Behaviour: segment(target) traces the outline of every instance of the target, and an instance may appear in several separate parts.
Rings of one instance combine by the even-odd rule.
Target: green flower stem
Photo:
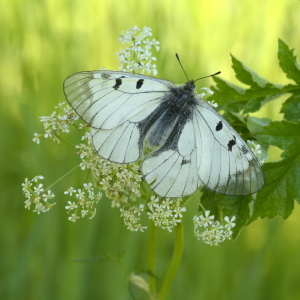
[[[56,133],[54,131],[54,134],[56,137],[57,138],[61,141],[64,142],[69,145],[75,148],[75,145],[62,138]]]
[[[49,189],[64,178],[74,171],[76,169],[80,166],[78,165],[71,170],[62,176],[57,180],[45,189],[46,192],[48,189]]]
[[[157,227],[155,226],[153,221],[151,219],[149,229],[149,243],[148,262],[148,267],[150,276],[149,277],[149,286],[151,294],[156,294],[156,287],[155,268],[155,261],[156,247]]]
[[[173,254],[170,266],[164,279],[163,285],[162,286],[159,292],[158,297],[159,300],[165,300],[178,270],[181,262],[183,252],[184,244],[184,230],[183,224],[182,222],[177,224],[178,225],[174,227],[175,233],[175,241]]]

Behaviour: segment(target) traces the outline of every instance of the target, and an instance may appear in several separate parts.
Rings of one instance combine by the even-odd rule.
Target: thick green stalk
[[[151,219],[149,229],[149,241],[148,260],[148,269],[150,274],[149,279],[149,285],[150,291],[154,296],[156,293],[156,284],[155,269],[156,245],[157,231],[157,227],[155,226],[153,221]]]
[[[177,224],[178,225],[174,227],[175,235],[175,241],[173,254],[170,266],[164,279],[164,281],[162,286],[159,292],[158,297],[159,300],[165,300],[168,294],[170,288],[172,284],[180,265],[182,257],[184,246],[184,230],[183,224],[182,222]]]

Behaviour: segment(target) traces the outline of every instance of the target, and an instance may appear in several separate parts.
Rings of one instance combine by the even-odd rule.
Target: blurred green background
[[[1,177],[0,220],[1,224],[0,299],[132,299],[128,287],[127,279],[130,271],[136,268],[146,268],[147,242],[147,233],[133,233],[126,230],[117,210],[110,208],[110,201],[104,200],[98,204],[96,217],[92,220],[81,219],[74,223],[68,221],[65,206],[69,199],[62,191],[69,186],[79,187],[87,175],[79,170],[52,188],[57,205],[48,213],[39,216],[25,209],[21,186],[26,176],[45,175],[44,185],[47,186],[78,164],[74,149],[66,145],[55,146],[50,140],[45,140],[39,145],[32,143],[34,132],[44,132],[38,117],[51,114],[54,105],[65,101],[62,86],[64,79],[74,72],[101,68],[118,69],[115,53],[119,50],[118,36],[121,31],[133,26],[150,26],[153,30],[153,36],[162,43],[157,62],[160,77],[182,84],[186,79],[173,54],[177,51],[190,78],[197,78],[221,70],[223,78],[237,84],[231,67],[230,52],[258,73],[274,83],[283,84],[288,82],[280,70],[277,61],[277,38],[282,39],[300,55],[300,0],[232,1],[212,0],[208,1],[160,0],[142,1],[60,0],[42,1],[0,0],[0,40],[1,154]],[[300,208],[296,207],[293,215],[288,219],[260,220],[245,228],[236,242],[227,242],[216,248],[205,245],[193,236],[192,216],[197,213],[195,203],[191,203],[185,216],[185,250],[182,264],[168,299],[300,299]],[[171,257],[173,235],[159,230],[158,257],[158,276],[161,276]],[[281,99],[268,105],[259,115],[280,119],[279,108]],[[117,262],[102,262],[100,258],[108,253],[115,257],[122,250],[126,251],[123,260],[125,270]],[[147,299],[138,290],[131,289],[138,299]],[[200,81],[205,86],[212,84],[212,79]],[[67,136],[77,143],[79,138],[72,134]],[[92,262],[75,262],[76,259],[86,259]]]

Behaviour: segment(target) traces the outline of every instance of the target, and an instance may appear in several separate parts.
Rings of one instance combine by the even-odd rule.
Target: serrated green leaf
[[[285,92],[285,86],[276,85],[265,80],[259,76],[232,56],[233,63],[238,79],[244,83],[251,85],[251,88],[245,90],[235,85],[233,85],[225,81],[218,77],[213,78],[217,84],[217,88],[211,87],[214,92],[213,96],[209,97],[209,101],[213,99],[220,105],[220,109],[237,112],[244,110],[244,114],[258,111],[261,107],[263,105],[270,101],[279,97]]]
[[[284,113],[284,118],[288,120],[299,120],[300,118],[300,95],[292,95],[291,97],[286,100],[283,104],[280,112],[283,113]]]
[[[258,86],[264,88],[269,82],[265,79],[261,77],[256,73],[237,59],[231,54],[232,60],[232,68],[234,69],[236,76],[237,79],[242,82],[248,85],[253,86]]]
[[[246,117],[235,112],[227,112],[223,115],[227,117],[225,118],[230,121],[230,123],[234,122],[236,124],[242,124],[243,127],[245,127],[246,121]]]
[[[247,102],[248,101],[240,101],[238,102],[234,102],[226,104],[220,105],[218,108],[219,111],[221,109],[228,112],[233,112],[237,113],[241,111],[245,106]]]
[[[300,154],[300,122],[282,121],[274,121],[264,128],[262,132],[256,135],[257,139],[261,140],[261,141],[271,145],[276,146],[284,150],[282,157],[285,157],[289,155],[293,155],[292,153],[298,152],[298,150]]]
[[[279,64],[284,73],[288,76],[286,77],[289,78],[293,80],[298,84],[300,85],[300,66],[298,61],[296,55],[294,55],[294,49],[289,49],[289,47],[280,39],[278,39],[278,54]]]
[[[300,189],[299,185],[300,175],[300,159],[299,156],[272,163],[266,163],[263,167],[266,181],[263,189],[258,192],[254,207],[254,211],[250,223],[259,217],[264,218],[264,217],[273,218],[279,215],[285,219],[292,213],[294,206],[294,199],[299,201],[300,195]]]
[[[256,134],[262,132],[263,129],[271,123],[271,119],[267,118],[260,118],[249,116],[247,116],[247,127],[251,133],[255,135]]]
[[[274,163],[266,163],[263,167],[266,182],[264,188],[258,192],[254,208],[254,212],[252,217],[251,222],[258,217],[266,217],[273,218],[278,215],[280,215],[284,218],[286,218],[291,214],[294,207],[294,199],[300,203],[300,123],[285,121],[275,121],[264,127],[261,133],[257,134],[256,137],[263,142],[276,146],[284,150],[282,154],[282,160]]]
[[[250,100],[249,100],[244,107],[244,111],[243,112],[244,114],[258,111],[261,107],[261,105],[263,101],[263,99],[261,98],[254,98]]]
[[[240,101],[242,96],[245,92],[245,90],[234,85],[218,77],[213,77],[213,79],[216,83],[216,86],[211,87],[215,94],[208,98],[210,99],[212,98],[216,100],[216,102],[222,104],[231,103],[234,101]]]
[[[219,110],[222,109],[228,111],[233,111],[238,112],[242,110],[246,102],[244,101],[243,100],[243,95],[245,92],[245,90],[227,82],[227,81],[223,80],[220,78],[214,77],[213,80],[217,83],[216,87],[212,85],[211,89],[214,93],[213,95],[208,98],[208,100],[214,100],[218,104],[218,108],[215,110]]]

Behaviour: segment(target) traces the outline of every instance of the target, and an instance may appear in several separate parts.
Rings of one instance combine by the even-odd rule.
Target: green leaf
[[[286,218],[291,214],[294,207],[294,199],[300,203],[300,147],[300,123],[285,121],[272,122],[262,130],[263,131],[255,136],[263,142],[276,146],[284,150],[281,161],[270,163],[266,163],[263,167],[266,182],[264,188],[258,192],[254,207],[254,211],[251,222],[258,217],[264,217],[273,218],[278,215],[280,215],[284,218]]]
[[[256,135],[257,139],[261,140],[261,141],[280,148],[284,150],[282,157],[287,157],[296,153],[300,153],[300,122],[282,121],[273,121],[268,126],[264,127],[263,131]]]
[[[265,104],[281,96],[285,91],[285,86],[278,85],[268,82],[238,60],[233,55],[232,57],[233,67],[235,71],[237,79],[251,87],[247,89],[243,89],[237,86],[231,84],[223,80],[219,77],[214,77],[213,79],[217,84],[216,88],[214,87],[210,88],[215,92],[213,96],[209,97],[209,100],[214,99],[220,105],[220,109],[237,112],[244,110],[244,114],[257,111]]]
[[[253,221],[259,217],[264,218],[264,217],[273,218],[279,215],[286,219],[292,212],[294,208],[294,199],[299,200],[300,195],[299,184],[299,179],[300,163],[299,157],[292,159],[288,159],[273,163],[266,163],[263,168],[266,180],[264,188],[258,192],[254,207],[254,212],[250,222]]]
[[[232,55],[231,54],[232,60],[232,68],[234,69],[236,76],[237,79],[245,84],[256,87],[265,87],[269,82],[260,76],[248,67],[246,66]]]
[[[250,100],[249,100],[244,107],[244,111],[243,112],[244,114],[258,111],[261,107],[261,105],[263,101],[263,99],[261,98],[254,98]]]
[[[293,95],[286,100],[283,104],[280,112],[283,113],[284,113],[284,118],[288,120],[296,120],[300,119],[300,94],[296,95],[293,94]]]
[[[247,118],[247,127],[251,133],[255,135],[256,134],[262,132],[263,129],[271,123],[271,120],[268,118],[259,118],[255,117],[249,116]]]
[[[216,87],[212,86],[211,90],[215,93],[207,99],[211,100],[215,100],[219,106],[219,110],[221,106],[223,110],[226,105],[230,105],[231,107],[232,108],[228,110],[232,110],[238,112],[244,106],[244,102],[242,102],[243,96],[242,96],[245,92],[245,90],[227,82],[227,81],[215,76],[213,79],[216,83]]]
[[[286,73],[287,77],[295,81],[296,83],[300,85],[300,66],[298,61],[296,55],[294,55],[294,49],[289,49],[289,47],[280,39],[278,39],[278,54],[279,64],[284,73]]]

